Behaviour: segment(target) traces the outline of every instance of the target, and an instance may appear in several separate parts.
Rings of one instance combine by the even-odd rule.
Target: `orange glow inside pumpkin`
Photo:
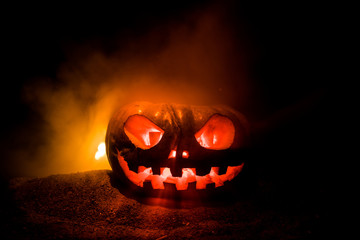
[[[244,163],[238,166],[228,166],[225,174],[218,175],[219,167],[212,167],[208,175],[200,176],[196,175],[196,168],[182,168],[182,177],[173,177],[171,173],[170,168],[160,168],[160,175],[153,174],[151,167],[147,168],[143,166],[138,167],[138,173],[135,172],[129,169],[128,164],[120,154],[118,150],[118,161],[126,176],[131,182],[140,187],[143,187],[143,182],[151,182],[152,188],[155,189],[165,189],[164,183],[170,183],[175,185],[177,190],[188,190],[188,183],[196,182],[196,189],[206,189],[207,184],[215,183],[215,187],[223,186],[225,181],[230,181],[236,177],[241,171],[243,167]]]
[[[189,152],[187,151],[183,151],[182,156],[184,158],[188,158],[189,156]]]
[[[219,167],[212,167],[209,173],[203,176],[196,175],[196,168],[182,168],[182,177],[173,177],[170,168],[166,167],[160,168],[160,175],[154,174],[151,167],[139,166],[137,173],[129,169],[128,164],[118,151],[118,160],[123,171],[127,178],[137,186],[142,187],[144,182],[151,182],[152,189],[165,189],[164,183],[170,183],[175,185],[177,190],[187,190],[189,183],[196,182],[196,189],[205,189],[208,184],[215,183],[215,187],[223,186],[225,181],[230,181],[239,174],[243,167],[243,164],[236,166],[228,166],[225,174],[219,175]],[[201,146],[208,149],[220,150],[230,148],[233,142],[235,135],[235,129],[234,125],[230,119],[215,113],[195,135],[196,139]],[[124,132],[135,146],[144,149],[149,149],[159,143],[164,133],[164,131],[143,115],[131,115],[124,124]],[[176,149],[170,151],[168,159],[176,158],[177,152]],[[182,158],[189,158],[189,152],[185,150],[181,154]]]
[[[176,158],[176,150],[171,150],[169,156],[168,155],[169,160],[171,158]]]
[[[208,149],[221,150],[229,148],[232,144],[234,139],[235,133],[235,129],[234,125],[230,119],[221,115],[215,114],[209,119],[206,123],[195,135],[196,139],[201,146]]]
[[[159,143],[164,133],[162,129],[145,117],[140,115],[133,115],[128,118],[124,126],[124,130],[126,134],[134,145],[142,149],[149,149]]]

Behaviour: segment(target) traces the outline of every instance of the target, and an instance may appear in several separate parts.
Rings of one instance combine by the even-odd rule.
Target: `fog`
[[[212,6],[183,14],[181,19],[169,19],[169,21],[157,24],[139,34],[129,33],[124,40],[124,35],[109,41],[111,47],[90,38],[64,47],[65,61],[59,64],[55,77],[40,77],[27,81],[22,90],[22,98],[33,115],[26,126],[17,130],[16,147],[9,158],[8,167],[15,175],[30,176],[44,176],[52,174],[110,168],[106,158],[95,160],[94,156],[100,142],[104,141],[107,125],[113,111],[118,107],[133,101],[170,102],[198,105],[225,104],[232,106],[241,111],[249,105],[255,93],[249,79],[247,71],[251,63],[248,57],[251,47],[241,26],[233,24],[227,8]]]

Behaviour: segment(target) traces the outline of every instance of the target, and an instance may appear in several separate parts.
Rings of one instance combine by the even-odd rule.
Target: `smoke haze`
[[[25,84],[22,93],[23,99],[30,108],[33,115],[25,126],[16,130],[16,147],[9,158],[8,166],[14,175],[44,176],[57,173],[66,173],[105,168],[110,168],[107,159],[96,161],[94,157],[99,143],[104,140],[107,125],[113,111],[117,107],[133,101],[172,102],[196,105],[226,104],[241,110],[245,109],[254,93],[247,76],[249,45],[241,30],[235,29],[228,14],[229,9],[213,5],[203,9],[197,9],[182,16],[181,21],[175,18],[161,24],[156,24],[145,31],[135,34],[130,31],[129,35],[100,41],[89,39],[64,46],[65,60],[58,67],[56,76],[32,79]]]

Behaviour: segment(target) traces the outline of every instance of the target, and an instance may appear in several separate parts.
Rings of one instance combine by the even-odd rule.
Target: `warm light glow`
[[[169,168],[161,168],[161,177],[163,177],[165,179],[170,176],[172,176],[171,172]]]
[[[218,115],[220,114],[216,114],[211,117],[201,129],[195,134],[195,138],[202,147],[209,149],[220,150],[229,148],[232,144],[234,140],[235,134],[235,129],[234,125],[230,119],[224,116]]]
[[[189,156],[189,152],[187,151],[183,151],[182,156],[184,158],[188,158]]]
[[[135,172],[129,169],[128,164],[120,154],[118,150],[118,161],[126,176],[131,182],[138,186],[143,187],[143,182],[151,182],[152,188],[155,189],[165,189],[164,183],[169,183],[174,184],[177,190],[188,190],[188,183],[196,182],[196,189],[206,189],[206,186],[209,184],[215,183],[215,187],[219,187],[223,186],[225,181],[230,181],[238,175],[241,171],[243,167],[244,163],[238,166],[228,166],[225,174],[219,175],[219,167],[212,167],[209,173],[203,176],[196,175],[196,168],[182,168],[182,177],[173,177],[170,168],[160,168],[160,175],[153,174],[152,169],[141,166],[138,167],[138,173]]]
[[[178,114],[178,116],[181,120],[182,118],[182,113],[179,109]]]
[[[98,150],[95,155],[95,159],[98,160],[104,156],[105,156],[106,152],[106,150],[105,143],[103,142],[99,144],[98,149]]]
[[[170,159],[171,158],[175,158],[176,156],[176,151],[175,150],[171,150],[171,151],[168,157]]]
[[[30,128],[25,131],[16,131],[16,141],[32,142],[30,144],[14,145],[21,149],[9,155],[9,165],[14,172],[28,176],[46,176],[54,174],[103,169],[112,169],[107,161],[95,161],[94,157],[98,145],[105,137],[105,133],[112,115],[117,108],[131,102],[141,100],[170,103],[175,102],[196,105],[207,105],[217,102],[243,109],[258,101],[254,96],[258,93],[255,82],[248,75],[246,65],[229,63],[242,63],[247,57],[247,41],[241,41],[241,49],[230,26],[223,24],[228,17],[225,8],[217,9],[219,4],[206,4],[207,7],[197,11],[189,11],[184,14],[186,21],[169,21],[163,28],[167,43],[160,47],[159,28],[151,23],[143,33],[113,47],[110,56],[108,52],[90,40],[74,42],[73,50],[56,70],[58,79],[46,80],[41,77],[28,81],[22,88],[22,102],[48,124],[38,124],[38,128]],[[166,111],[160,111],[158,119],[171,124],[173,120],[170,115],[165,116]],[[140,108],[147,117],[153,110],[149,111],[142,107],[134,106],[132,113],[137,113]],[[206,118],[199,113],[193,112],[195,118],[200,120]],[[235,30],[243,33],[243,28]],[[140,54],[134,54],[135,48]],[[183,117],[188,118],[184,110]],[[234,75],[237,80],[234,85]],[[222,92],[217,91],[221,86]]]
[[[158,144],[162,137],[164,132],[161,128],[145,117],[140,115],[134,115],[129,117],[124,126],[124,130],[126,134],[134,145],[142,149],[148,149]]]

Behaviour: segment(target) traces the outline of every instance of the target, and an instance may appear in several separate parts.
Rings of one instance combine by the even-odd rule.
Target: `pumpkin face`
[[[242,114],[226,106],[191,106],[175,104],[155,104],[144,102],[138,102],[126,106],[116,111],[109,123],[106,136],[107,155],[111,166],[116,176],[138,190],[155,191],[166,191],[170,189],[176,191],[187,191],[191,190],[200,191],[212,188],[217,188],[234,179],[244,167],[243,159],[239,155],[244,147],[248,133],[248,123]]]

